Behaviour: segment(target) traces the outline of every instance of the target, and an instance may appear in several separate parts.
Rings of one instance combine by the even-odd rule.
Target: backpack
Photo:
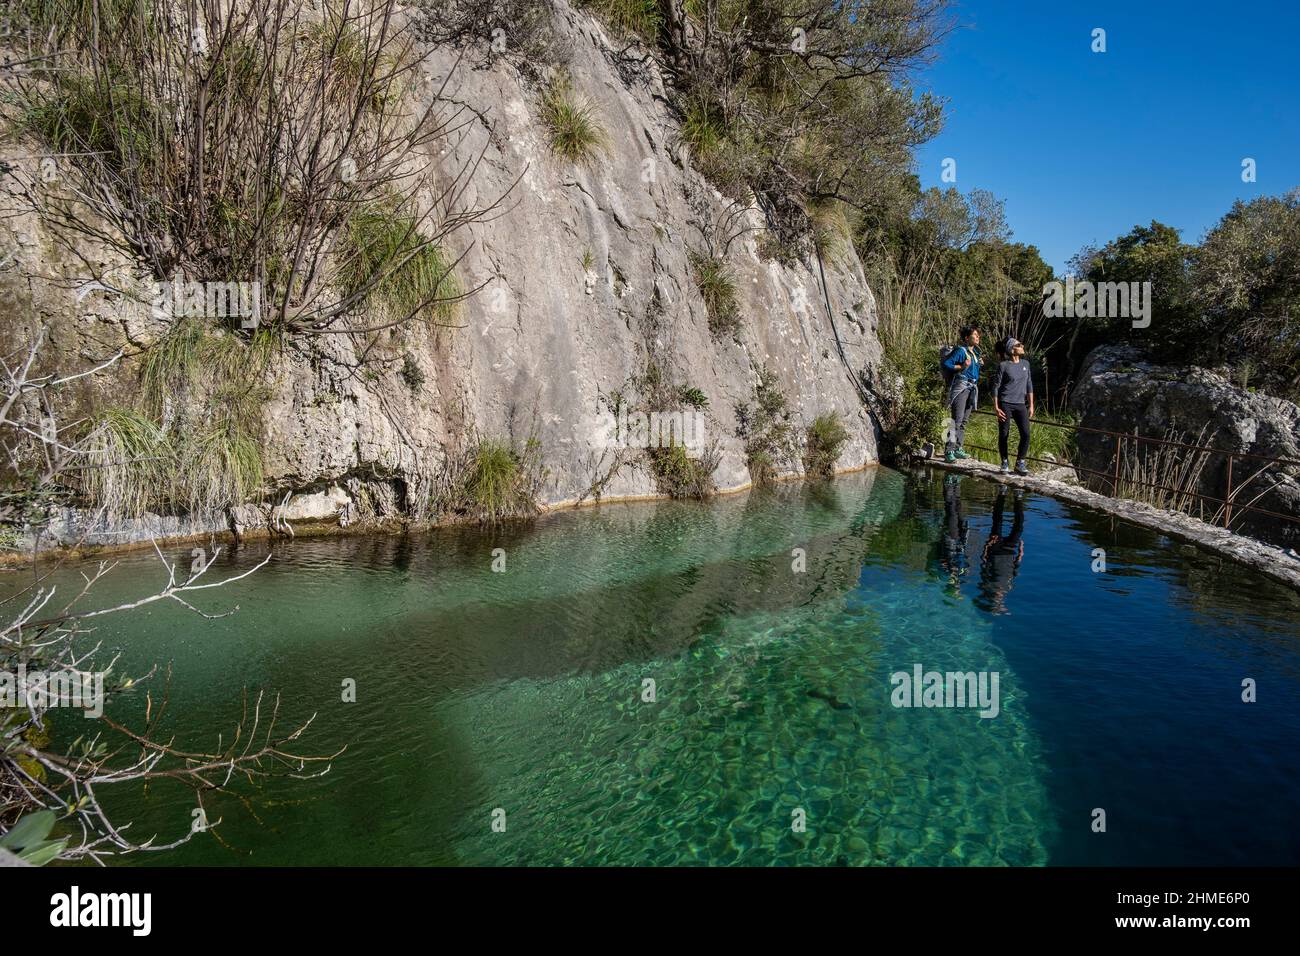
[[[962,346],[950,345],[942,345],[939,349],[939,369],[943,379],[945,387],[951,386],[952,381],[957,372],[943,364]]]

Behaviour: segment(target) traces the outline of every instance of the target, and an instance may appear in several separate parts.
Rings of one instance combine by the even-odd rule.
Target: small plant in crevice
[[[709,405],[709,400],[699,388],[692,386],[682,386],[679,390],[679,397],[682,404],[693,408],[702,410]]]
[[[547,131],[550,148],[555,154],[568,161],[579,165],[590,163],[608,151],[608,135],[595,117],[592,105],[575,94],[568,76],[562,74],[554,79],[541,97],[541,120]]]
[[[542,461],[540,441],[531,436],[519,448],[506,439],[482,438],[469,444],[461,455],[449,461],[441,489],[435,496],[434,508],[436,512],[492,525],[505,520],[531,518],[540,510],[539,496],[546,473]]]
[[[730,269],[722,259],[691,251],[689,258],[694,280],[706,307],[710,331],[718,338],[738,331],[740,322],[737,295],[734,277]]]
[[[675,443],[668,446],[648,449],[647,453],[658,491],[675,499],[692,499],[703,500],[712,496],[716,491],[713,475],[721,459],[721,453],[717,443],[712,443],[703,450],[699,457],[691,458],[685,445]]]
[[[847,442],[849,435],[840,418],[837,411],[817,416],[807,431],[804,458],[805,471],[810,477],[833,478],[835,466],[843,446]]]
[[[794,458],[794,432],[787,400],[770,368],[764,366],[759,372],[754,404],[741,403],[736,407],[737,425],[736,435],[744,444],[751,479],[755,485],[769,484],[775,477],[778,467]]]
[[[406,385],[412,392],[418,392],[425,385],[426,377],[412,353],[405,353],[403,357],[403,363],[399,374]]]

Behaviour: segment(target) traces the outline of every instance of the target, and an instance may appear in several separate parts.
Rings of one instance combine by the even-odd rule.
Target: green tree
[[[1069,332],[1067,352],[1070,368],[1075,371],[1088,351],[1102,343],[1129,342],[1152,350],[1159,359],[1175,361],[1189,360],[1199,353],[1190,274],[1191,260],[1195,247],[1183,242],[1178,229],[1154,220],[1147,226],[1139,226],[1098,248],[1086,247],[1071,260],[1071,269],[1077,278],[1094,282],[1150,282],[1151,323],[1145,328],[1134,328],[1131,317],[1082,317],[1064,320]]]
[[[1300,392],[1300,329],[1295,321],[1300,290],[1300,188],[1279,197],[1263,197],[1247,202],[1238,201],[1205,238],[1192,257],[1191,282],[1197,319],[1194,330],[1202,357],[1232,364],[1236,356],[1247,355],[1261,374],[1265,389],[1291,397]]]

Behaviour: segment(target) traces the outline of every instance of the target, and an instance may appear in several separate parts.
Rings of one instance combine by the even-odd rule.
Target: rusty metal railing
[[[1272,466],[1288,466],[1300,469],[1300,460],[1266,456],[1248,452],[1232,451],[1167,439],[1050,421],[1034,418],[1031,425],[1056,428],[1076,433],[1088,433],[1114,438],[1115,446],[1111,459],[1114,465],[1106,471],[1086,468],[1076,462],[1062,462],[1029,455],[1024,460],[1053,465],[1071,467],[1077,473],[1097,476],[1110,484],[1112,497],[1124,497],[1119,491],[1123,484],[1136,485],[1167,492],[1176,496],[1212,503],[1219,506],[1224,527],[1229,528],[1234,512],[1247,512],[1260,514],[1290,522],[1300,523],[1300,515],[1290,515],[1255,506],[1254,502],[1277,486],[1267,487],[1246,504],[1237,503],[1236,497]],[[1226,460],[1226,482],[1223,499],[1183,488],[1146,481],[1123,474],[1123,454],[1126,441],[1140,447],[1143,443],[1177,448],[1199,454],[1223,456]],[[1263,466],[1243,482],[1234,483],[1234,463],[1236,459],[1264,462]],[[970,448],[999,455],[999,449],[971,444]],[[997,418],[994,412],[978,409],[975,414]]]

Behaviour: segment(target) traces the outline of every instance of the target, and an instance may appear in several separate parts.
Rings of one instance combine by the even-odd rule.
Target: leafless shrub
[[[104,561],[66,601],[51,577],[59,565],[42,564],[33,550],[30,584],[10,590],[0,603],[0,671],[9,686],[23,689],[16,706],[0,705],[0,836],[29,814],[44,813],[58,818],[59,837],[43,846],[41,861],[90,859],[99,862],[115,854],[172,849],[221,822],[209,820],[199,828],[188,818],[178,822],[179,837],[165,839],[128,832],[130,824],[110,815],[100,797],[112,787],[166,779],[193,787],[200,811],[206,795],[228,788],[235,780],[252,781],[271,775],[312,776],[328,772],[331,759],[298,752],[296,744],[312,720],[286,731],[277,727],[279,702],[259,693],[248,701],[232,732],[207,749],[188,749],[160,731],[168,703],[166,688],[158,700],[146,693],[142,726],[134,727],[102,712],[96,732],[71,742],[53,743],[47,728],[50,709],[87,701],[67,696],[69,687],[94,687],[94,710],[151,677],[154,671],[133,678],[116,673],[117,656],[105,661],[100,644],[87,647],[88,624],[105,616],[126,614],[154,603],[175,601],[202,619],[221,617],[234,611],[210,613],[196,606],[196,599],[241,580],[265,566],[270,556],[246,571],[215,582],[206,578],[219,549],[196,559],[183,579],[155,543],[154,548],[166,576],[160,588],[139,598],[111,606],[90,606],[91,591],[115,566]],[[70,383],[103,371],[121,358],[120,353],[77,372],[62,375],[39,373],[44,328],[25,349],[0,359],[0,445],[5,453],[0,465],[0,523],[8,531],[36,531],[48,517],[50,499],[80,471],[93,467],[97,435],[59,421],[61,391]]]
[[[24,178],[20,192],[62,242],[93,238],[146,265],[154,281],[257,282],[260,321],[286,333],[364,332],[424,317],[446,319],[437,311],[473,293],[454,282],[460,231],[493,211],[501,199],[471,210],[462,202],[482,152],[433,185],[427,157],[479,116],[444,96],[449,73],[431,93],[414,91],[427,62],[395,0],[328,0],[320,10],[306,0],[252,0],[234,5],[187,0],[164,4],[124,0],[110,4],[34,4],[34,19],[62,10],[75,20],[72,31],[36,30],[45,39],[43,68],[6,73],[7,92],[22,110],[22,124],[68,172],[52,183]],[[379,294],[394,301],[389,315],[367,321],[356,314]]]

